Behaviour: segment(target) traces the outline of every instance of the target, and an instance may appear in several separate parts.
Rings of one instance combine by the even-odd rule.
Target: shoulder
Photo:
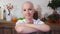
[[[19,20],[15,23],[17,24],[24,23],[24,21],[25,19],[21,20]]]
[[[34,19],[34,24],[44,24],[44,22],[39,19],[35,20]]]

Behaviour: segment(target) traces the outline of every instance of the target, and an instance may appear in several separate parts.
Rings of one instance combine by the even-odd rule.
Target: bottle
[[[10,10],[7,10],[6,13],[6,19],[7,21],[11,21],[11,15]]]

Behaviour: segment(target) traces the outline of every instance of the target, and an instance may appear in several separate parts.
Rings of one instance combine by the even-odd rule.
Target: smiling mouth
[[[26,15],[29,16],[31,15]]]
[[[25,14],[28,16],[30,16],[30,14]]]

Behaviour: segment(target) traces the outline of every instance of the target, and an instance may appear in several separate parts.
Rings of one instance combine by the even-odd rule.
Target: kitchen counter
[[[9,22],[5,20],[0,20],[0,34],[17,34],[17,33],[14,28],[15,26],[15,22]]]
[[[14,22],[9,22],[5,20],[0,20],[0,34],[18,34],[15,30],[14,28],[16,23]],[[44,32],[44,34],[60,34],[60,24],[54,24],[46,22],[46,24],[47,24],[51,27],[51,31],[49,32]],[[39,32],[36,34],[41,34],[39,33],[43,34],[43,32]]]
[[[45,23],[48,24],[51,28],[51,30],[60,30],[60,23],[56,24],[57,23],[47,23],[49,22]]]
[[[1,26],[0,27],[4,26],[5,27],[10,27],[8,26],[13,27],[15,26],[15,22],[11,22],[4,20],[0,20],[0,24]]]
[[[3,20],[0,19],[0,22],[3,23],[13,23],[15,22]]]

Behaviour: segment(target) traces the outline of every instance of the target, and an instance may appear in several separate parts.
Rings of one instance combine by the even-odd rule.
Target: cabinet
[[[15,23],[14,22],[8,22],[4,20],[0,20],[0,34],[18,34],[15,30],[14,28],[15,27]],[[49,32],[41,32],[42,31],[35,32],[30,34],[60,34],[60,24],[57,25],[55,24],[54,26],[53,24],[48,24],[48,25],[50,25],[51,29]],[[47,23],[46,24],[47,24]]]
[[[15,23],[11,22],[3,21],[5,20],[0,20],[0,34],[19,34],[15,31],[14,26],[15,28]]]

